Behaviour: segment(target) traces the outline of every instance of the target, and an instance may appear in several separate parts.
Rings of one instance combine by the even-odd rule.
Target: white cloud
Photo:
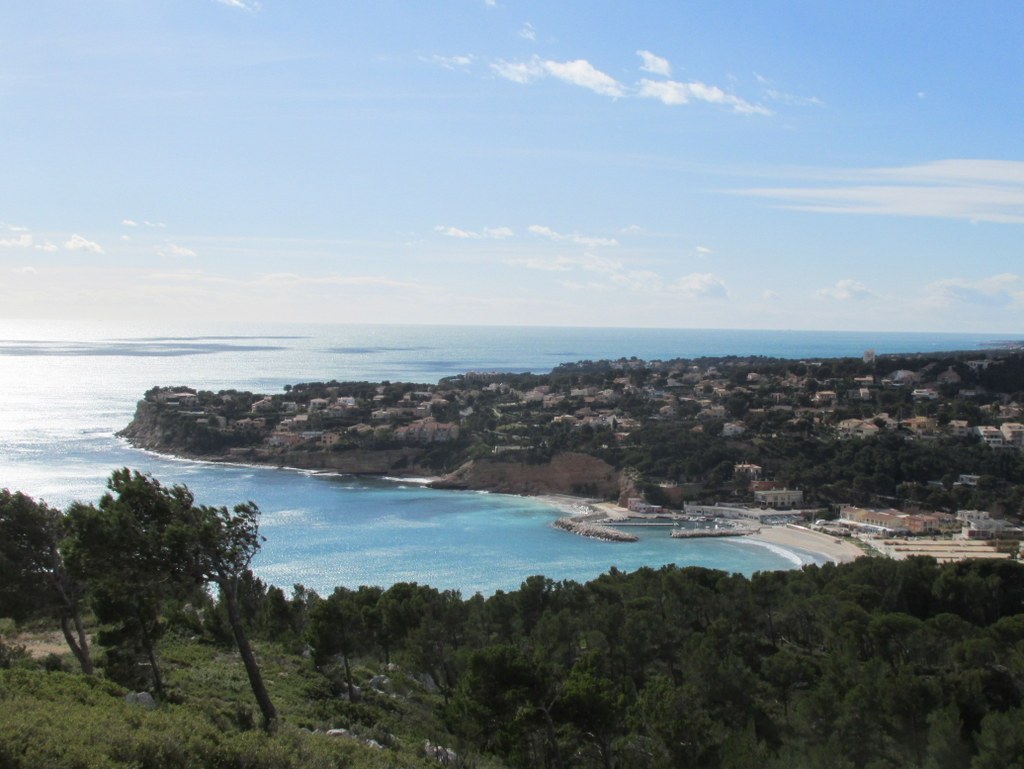
[[[63,244],[64,248],[71,251],[87,251],[92,253],[101,254],[105,253],[103,248],[97,243],[89,240],[78,234],[73,234],[70,239]]]
[[[724,91],[716,86],[710,86],[699,82],[657,81],[641,79],[637,93],[640,97],[657,99],[667,105],[683,105],[694,101],[698,101],[731,107],[734,112],[742,114],[772,115],[771,111],[762,106],[751,103]]]
[[[315,276],[290,273],[270,273],[257,276],[253,283],[258,285],[271,286],[277,288],[287,287],[318,286],[347,286],[424,289],[429,288],[426,284],[404,281],[399,281],[381,276],[367,275],[342,275],[335,273],[324,275]]]
[[[609,238],[592,237],[581,235],[577,233],[567,234],[569,235],[561,234],[548,227],[539,225],[531,225],[527,230],[532,234],[542,236],[558,242],[570,242],[588,247],[607,246],[615,246],[619,245],[617,240]]]
[[[122,225],[130,227],[137,227],[140,225],[136,221],[129,219],[122,219]]]
[[[20,274],[24,275],[33,274],[37,274],[36,268],[32,266],[22,266],[24,267],[14,268],[10,271],[15,274]]]
[[[597,69],[587,61],[583,59],[561,62],[534,57],[530,60],[519,62],[509,62],[499,61],[491,65],[492,70],[502,77],[517,83],[526,84],[548,76],[553,77],[567,83],[588,89],[600,94],[615,97],[625,96],[627,92],[626,88],[613,78]]]
[[[577,269],[585,271],[606,274],[616,274],[622,269],[622,264],[615,260],[587,253],[580,256],[567,256],[561,255],[553,258],[529,257],[508,259],[504,262],[509,265],[523,267],[527,269],[551,272],[565,272]]]
[[[439,225],[435,227],[435,231],[439,232],[446,236],[461,239],[494,239],[499,240],[506,239],[514,235],[513,229],[506,227],[485,227],[480,232],[464,230],[460,228],[452,226]]]
[[[530,41],[536,41],[536,32],[533,26],[530,22],[526,22],[519,32],[519,36]]]
[[[644,230],[640,225],[632,224],[628,226],[621,229],[620,232],[623,234],[638,234],[644,232]]]
[[[626,92],[625,88],[613,78],[597,69],[583,58],[571,61],[563,62],[547,61],[543,62],[544,69],[554,77],[568,83],[586,88],[600,94],[615,97],[624,96]]]
[[[772,302],[776,302],[780,300],[781,296],[776,291],[768,289],[762,292],[762,298],[766,301]]]
[[[827,185],[751,189],[740,191],[745,194],[778,200],[789,209],[814,212],[950,218],[981,222],[1024,223],[1024,161],[953,159],[897,168],[836,170],[822,172]]]
[[[832,287],[820,289],[817,294],[820,298],[838,301],[860,301],[878,298],[877,294],[866,287],[863,283],[850,279],[841,279]]]
[[[926,286],[924,303],[930,307],[945,308],[960,304],[979,305],[985,307],[1005,307],[1009,305],[1017,305],[1024,306],[1024,277],[1011,273],[1003,273],[984,278],[969,280],[960,278],[946,279],[933,282]]]
[[[641,70],[655,74],[667,77],[671,75],[671,65],[667,60],[652,53],[646,50],[636,50],[637,55],[641,57],[642,61]]]
[[[39,244],[35,244],[34,248],[46,252],[54,252],[58,250],[58,246],[48,240],[44,240],[44,242]]]
[[[807,97],[795,95],[778,89],[772,80],[755,72],[754,76],[758,83],[765,87],[764,93],[765,98],[791,106],[803,106],[824,107],[824,102],[816,97]]]
[[[681,277],[668,287],[670,291],[680,294],[689,299],[723,299],[728,297],[728,292],[725,284],[720,277],[710,273],[692,273]]]
[[[484,228],[483,233],[484,237],[492,239],[506,239],[511,237],[515,234],[512,229],[507,227],[498,227],[494,228]]]
[[[507,62],[501,61],[491,64],[491,68],[496,74],[508,80],[521,84],[527,84],[545,76],[545,70],[541,65],[539,59],[521,62]]]
[[[464,69],[470,66],[476,58],[470,54],[465,55],[447,56],[436,55],[432,56],[428,59],[424,58],[423,60],[435,63],[447,69],[455,70],[456,69]]]
[[[27,227],[3,223],[5,224],[0,224],[3,228],[11,232],[29,232]]]
[[[29,248],[33,246],[33,236],[29,234],[23,234],[16,237],[3,239],[0,239],[0,247],[9,248]]]
[[[216,2],[229,7],[247,11],[252,11],[260,9],[260,3],[255,0],[216,0]]]
[[[773,101],[792,106],[825,107],[825,102],[817,97],[808,97],[800,96],[784,92],[773,88],[770,88],[765,91],[765,97]]]
[[[195,257],[198,255],[194,250],[171,243],[161,246],[155,246],[154,250],[156,254],[162,257]]]
[[[704,257],[709,256],[715,252],[712,249],[705,246],[699,245],[694,249],[699,256]]]

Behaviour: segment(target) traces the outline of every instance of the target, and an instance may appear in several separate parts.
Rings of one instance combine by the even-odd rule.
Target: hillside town
[[[296,384],[277,394],[197,391],[187,387],[155,387],[146,393],[133,422],[123,433],[135,444],[148,448],[216,459],[394,475],[432,475],[448,486],[490,487],[523,493],[565,493],[610,500],[638,515],[658,515],[666,511],[728,518],[778,516],[840,536],[866,535],[891,555],[912,552],[903,546],[881,544],[886,538],[955,536],[965,542],[1015,542],[1021,539],[1019,524],[1024,487],[1024,355],[1009,349],[979,353],[877,357],[869,350],[859,359],[793,361],[759,358],[644,361],[635,358],[561,365],[546,375],[474,371],[433,384],[342,382]],[[567,456],[587,456],[589,463],[555,481],[541,473]],[[595,469],[607,468],[602,484],[592,480]],[[1016,545],[997,548],[1004,555],[1016,552]]]

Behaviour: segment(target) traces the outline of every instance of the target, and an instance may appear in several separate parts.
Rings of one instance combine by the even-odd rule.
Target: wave
[[[801,556],[797,551],[782,547],[778,545],[754,538],[743,538],[743,542],[749,544],[767,549],[788,561],[798,568],[818,562],[811,555]]]

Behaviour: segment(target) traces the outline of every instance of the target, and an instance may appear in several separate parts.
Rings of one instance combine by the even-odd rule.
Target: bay
[[[644,359],[730,355],[762,355],[791,358],[860,356],[866,348],[881,353],[977,349],[996,335],[720,330],[555,328],[253,325],[213,324],[156,327],[0,320],[0,487],[20,490],[62,508],[74,500],[96,501],[111,470],[124,466],[150,473],[164,483],[187,483],[202,504],[229,505],[251,499],[261,507],[265,544],[254,565],[259,577],[288,589],[296,582],[325,593],[335,586],[415,581],[467,593],[514,589],[529,575],[542,574],[555,579],[589,579],[613,567],[626,570],[675,562],[743,572],[793,567],[816,560],[813,554],[783,551],[734,540],[671,541],[665,531],[644,532],[635,544],[606,543],[572,536],[550,526],[560,512],[536,499],[469,492],[436,491],[405,482],[305,473],[284,469],[230,466],[163,457],[132,448],[113,435],[128,423],[143,392],[156,385],[280,392],[285,385],[305,381],[347,380],[431,382],[467,371],[547,371],[559,363],[635,356]]]

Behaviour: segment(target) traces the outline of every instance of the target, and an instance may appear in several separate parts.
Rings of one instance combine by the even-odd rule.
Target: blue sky
[[[1019,332],[1024,330],[1024,5],[1019,2],[610,2],[247,0],[37,0],[0,6],[0,317],[233,320]]]

